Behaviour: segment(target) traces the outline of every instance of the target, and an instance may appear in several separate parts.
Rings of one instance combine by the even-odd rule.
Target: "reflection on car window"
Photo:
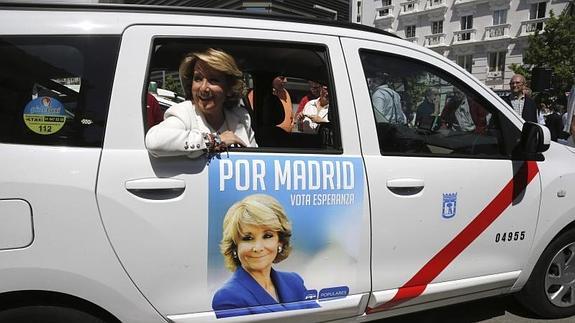
[[[292,151],[306,153],[321,151],[341,153],[341,144],[336,102],[334,91],[325,92],[325,98],[318,107],[305,109],[306,105],[312,106],[319,99],[321,87],[330,88],[332,84],[326,47],[322,45],[314,45],[273,42],[273,43],[226,40],[159,38],[154,41],[154,51],[151,58],[148,79],[148,91],[158,103],[159,109],[163,112],[186,98],[186,92],[182,87],[178,67],[185,54],[192,52],[200,52],[208,48],[220,49],[232,55],[243,75],[246,91],[239,104],[248,111],[258,147],[255,151]],[[150,113],[151,101],[146,99],[147,119],[153,118],[154,113]],[[147,120],[147,129],[158,122]],[[329,102],[329,110],[326,103]]]
[[[0,110],[2,114],[0,121],[0,142],[27,144],[56,145],[94,147],[101,147],[103,143],[104,130],[117,54],[118,38],[93,36],[87,37],[55,37],[51,36],[23,37],[0,37]]]
[[[369,51],[362,51],[361,57],[371,100],[381,153],[385,155],[398,154],[429,156],[447,155],[455,157],[498,158],[509,158],[519,136],[519,131],[492,106],[488,104],[464,85],[448,75],[426,64],[392,55]]]

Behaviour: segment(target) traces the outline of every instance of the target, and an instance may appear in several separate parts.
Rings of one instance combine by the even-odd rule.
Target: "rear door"
[[[349,86],[338,38],[304,33],[208,27],[133,26],[127,29],[123,36],[98,180],[97,195],[102,217],[111,242],[127,272],[148,300],[162,313],[177,322],[204,322],[218,319],[212,308],[212,296],[233,274],[224,267],[224,259],[219,249],[222,233],[222,218],[232,204],[248,196],[258,193],[272,196],[282,204],[293,227],[291,241],[293,250],[287,259],[273,266],[275,270],[295,272],[304,279],[307,300],[316,304],[313,308],[254,315],[242,319],[293,318],[306,321],[334,319],[363,313],[370,288],[369,271],[369,223],[366,186]],[[184,54],[209,48],[220,48],[234,56],[240,68],[246,72],[246,81],[251,87],[258,83],[252,120],[257,136],[269,124],[261,112],[266,108],[260,98],[272,94],[265,91],[262,75],[281,75],[309,80],[322,79],[330,89],[330,127],[321,133],[309,135],[295,132],[274,140],[261,136],[260,148],[233,150],[209,160],[205,156],[194,159],[185,157],[153,158],[144,146],[145,128],[143,112],[147,83],[153,80],[161,88],[178,81],[177,68]],[[294,111],[299,101],[298,93],[292,92]],[[265,307],[256,307],[252,313],[266,313]],[[216,25],[227,25],[232,22],[215,21]],[[178,86],[169,89],[178,92]]]
[[[373,296],[370,300],[369,311],[374,312],[482,291],[496,292],[501,288],[510,287],[522,269],[532,241],[539,209],[540,187],[537,163],[511,159],[511,154],[520,135],[518,118],[471,77],[434,56],[411,47],[348,39],[342,39],[348,66],[357,66],[350,73],[355,96],[364,157],[370,188],[373,234],[372,264]],[[404,117],[394,119],[381,117],[394,114]]]

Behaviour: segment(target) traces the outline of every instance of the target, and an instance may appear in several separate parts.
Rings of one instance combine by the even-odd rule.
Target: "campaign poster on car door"
[[[346,297],[355,278],[360,250],[364,175],[360,158],[306,157],[281,157],[257,154],[259,155],[233,155],[212,159],[209,165],[209,218],[208,283],[212,299],[212,307],[218,318],[306,308],[319,308],[324,300]]]

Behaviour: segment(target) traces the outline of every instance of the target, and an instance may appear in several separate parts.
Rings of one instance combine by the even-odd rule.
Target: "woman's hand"
[[[239,145],[243,147],[246,147],[246,145],[236,134],[229,130],[224,132],[219,135],[222,142],[222,147],[218,147],[218,150],[221,151],[230,146],[235,144]]]
[[[315,123],[322,123],[326,122],[322,118],[317,115],[308,115],[307,117]]]
[[[300,113],[297,113],[294,119],[294,122],[298,122],[303,120],[305,118],[305,114],[304,116],[303,112],[298,112]]]

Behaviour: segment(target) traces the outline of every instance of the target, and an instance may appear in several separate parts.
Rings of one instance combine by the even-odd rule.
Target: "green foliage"
[[[180,96],[184,97],[185,95],[183,91],[181,86],[180,81],[171,75],[166,75],[165,80],[163,86],[164,89],[172,91],[176,93]]]
[[[415,112],[417,110],[417,106],[423,99],[425,90],[430,86],[426,83],[423,83],[420,79],[415,76],[404,78],[403,82],[405,89],[406,98],[408,98],[408,100],[405,104],[407,108],[407,111]]]
[[[512,63],[509,67],[514,73],[515,74],[520,74],[524,76],[528,82],[530,82],[531,76],[531,70],[526,67],[526,65],[516,64],[517,63]]]
[[[566,10],[557,17],[551,10],[550,17],[546,20],[543,32],[536,31],[533,35],[529,36],[529,45],[525,52],[523,60],[524,64],[520,66],[516,65],[510,67],[514,72],[522,74],[529,78],[531,74],[530,72],[533,67],[550,67],[553,71],[552,86],[553,88],[549,94],[556,97],[564,97],[564,93],[568,91],[575,82],[575,17]]]

